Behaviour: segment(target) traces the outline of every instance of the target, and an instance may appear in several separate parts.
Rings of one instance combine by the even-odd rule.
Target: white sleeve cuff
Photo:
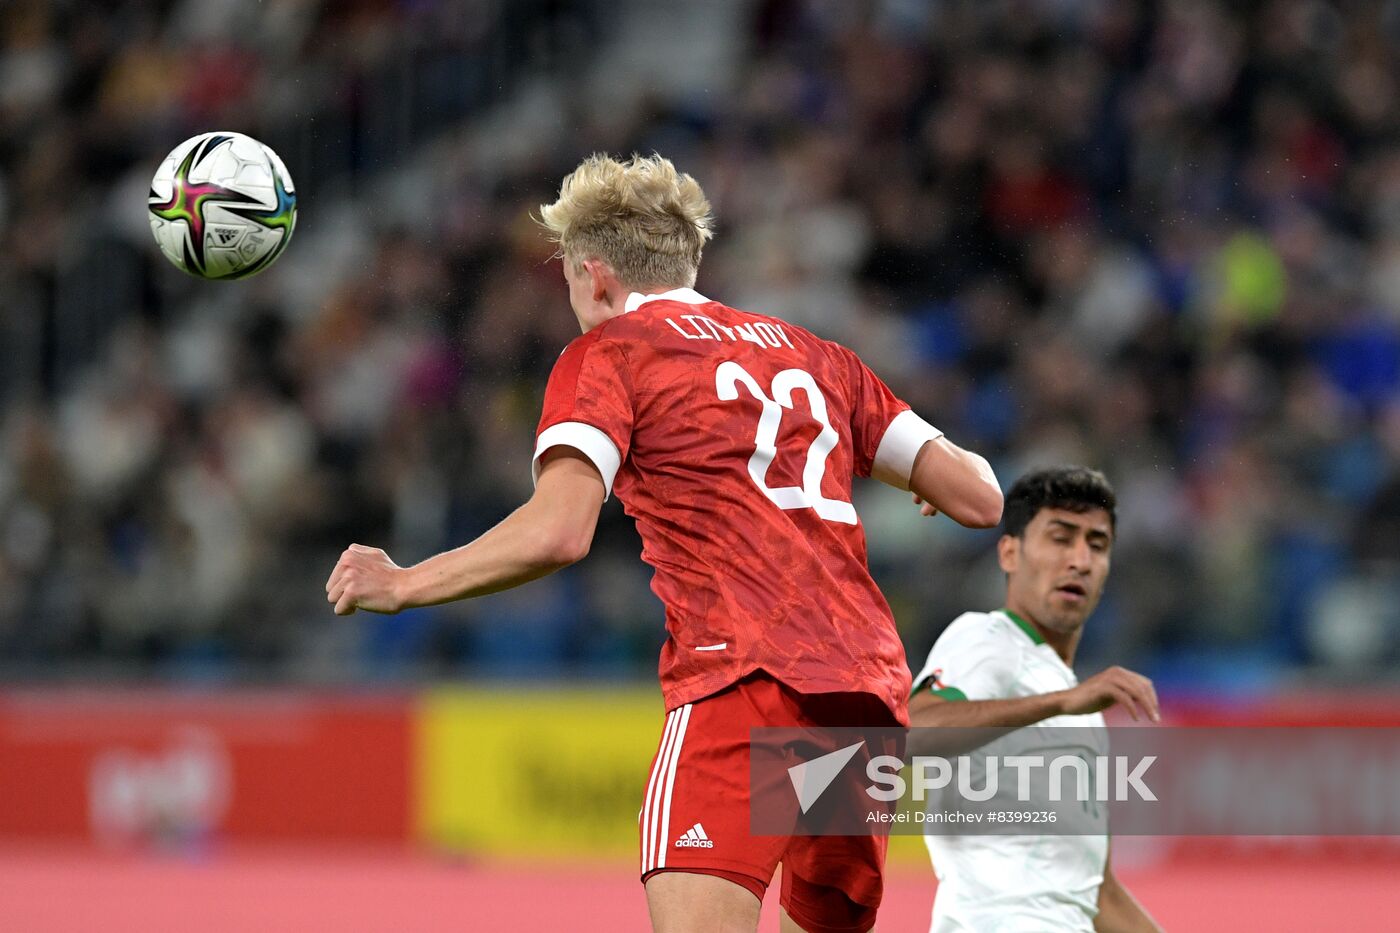
[[[594,426],[578,422],[563,422],[550,427],[539,434],[532,462],[532,480],[537,484],[541,468],[540,459],[545,452],[555,446],[568,446],[579,450],[588,458],[599,472],[605,485],[605,499],[610,496],[614,480],[621,463],[621,454],[611,439],[602,431]]]
[[[943,433],[911,410],[905,410],[895,417],[888,426],[879,444],[872,468],[872,477],[907,492],[916,456],[925,442],[941,437]]]

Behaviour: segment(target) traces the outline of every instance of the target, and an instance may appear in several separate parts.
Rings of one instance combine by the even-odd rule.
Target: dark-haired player
[[[1149,679],[1115,666],[1079,683],[1071,668],[1084,624],[1098,603],[1108,576],[1115,531],[1116,496],[1103,474],[1080,466],[1035,471],[1019,479],[1007,493],[998,556],[1008,584],[1003,609],[963,613],[940,635],[916,679],[910,706],[911,726],[1015,728],[1037,724],[1103,726],[1102,710],[1118,703],[1134,718],[1159,719],[1157,697]],[[933,911],[932,933],[959,931],[1155,931],[1159,927],[1110,871],[1106,835],[929,835],[925,837],[940,884]]]

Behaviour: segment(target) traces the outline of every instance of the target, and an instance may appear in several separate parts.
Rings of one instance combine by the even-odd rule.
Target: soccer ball
[[[281,159],[268,147],[245,135],[230,131],[199,134],[179,144],[160,165],[150,185],[149,216],[154,239],[167,259],[186,272],[206,279],[233,279],[251,276],[270,266],[283,251],[293,234],[296,218],[296,195],[292,181]]]

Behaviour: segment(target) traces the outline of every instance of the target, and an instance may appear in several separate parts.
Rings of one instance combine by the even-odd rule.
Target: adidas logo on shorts
[[[713,848],[714,842],[709,839],[700,823],[697,823],[675,841],[674,846],[678,848]]]

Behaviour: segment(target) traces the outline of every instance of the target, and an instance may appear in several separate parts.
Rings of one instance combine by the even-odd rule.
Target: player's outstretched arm
[[[406,568],[399,567],[380,549],[354,544],[343,553],[326,585],[327,597],[337,614],[348,615],[358,609],[387,613],[492,593],[526,583],[580,560],[588,553],[605,493],[602,478],[590,461],[572,448],[559,446],[545,453],[534,495],[510,516],[471,543]]]
[[[960,524],[971,528],[988,528],[997,525],[1001,519],[1003,496],[995,475],[988,462],[978,454],[963,449],[941,436],[924,443],[916,456],[908,487],[927,516],[941,512]]]
[[[1118,880],[1111,870],[1111,859],[1105,862],[1103,880],[1099,890],[1098,901],[1099,912],[1094,922],[1094,929],[1100,933],[1162,933],[1162,929],[1133,896]]]
[[[1015,729],[1032,725],[1053,716],[1089,714],[1117,704],[1126,708],[1135,721],[1144,716],[1156,723],[1160,720],[1158,701],[1151,680],[1121,667],[1112,667],[1069,689],[1027,697],[984,700],[949,700],[925,690],[911,698],[908,709],[911,727],[918,729],[939,729],[958,730],[942,733],[910,733],[909,753],[941,755],[958,754],[981,746]]]
[[[1010,732],[1062,713],[1064,708],[1063,699],[1054,693],[1022,698],[970,701],[952,701],[923,690],[911,698],[908,709],[911,727],[915,730],[908,735],[907,750],[910,755],[933,755],[948,756],[966,753],[993,741]]]
[[[1145,717],[1155,722],[1160,721],[1158,700],[1151,680],[1125,668],[1113,666],[1071,688],[1023,698],[961,701],[951,701],[922,690],[910,700],[909,713],[913,727],[1021,728],[1058,715],[1082,715],[1101,711],[1113,705],[1123,705],[1135,721]]]
[[[910,699],[909,712],[912,728],[955,728],[1007,730],[1032,725],[1045,719],[1064,713],[1064,701],[1058,693],[1050,693],[1029,697],[974,701],[951,701],[924,691]]]

